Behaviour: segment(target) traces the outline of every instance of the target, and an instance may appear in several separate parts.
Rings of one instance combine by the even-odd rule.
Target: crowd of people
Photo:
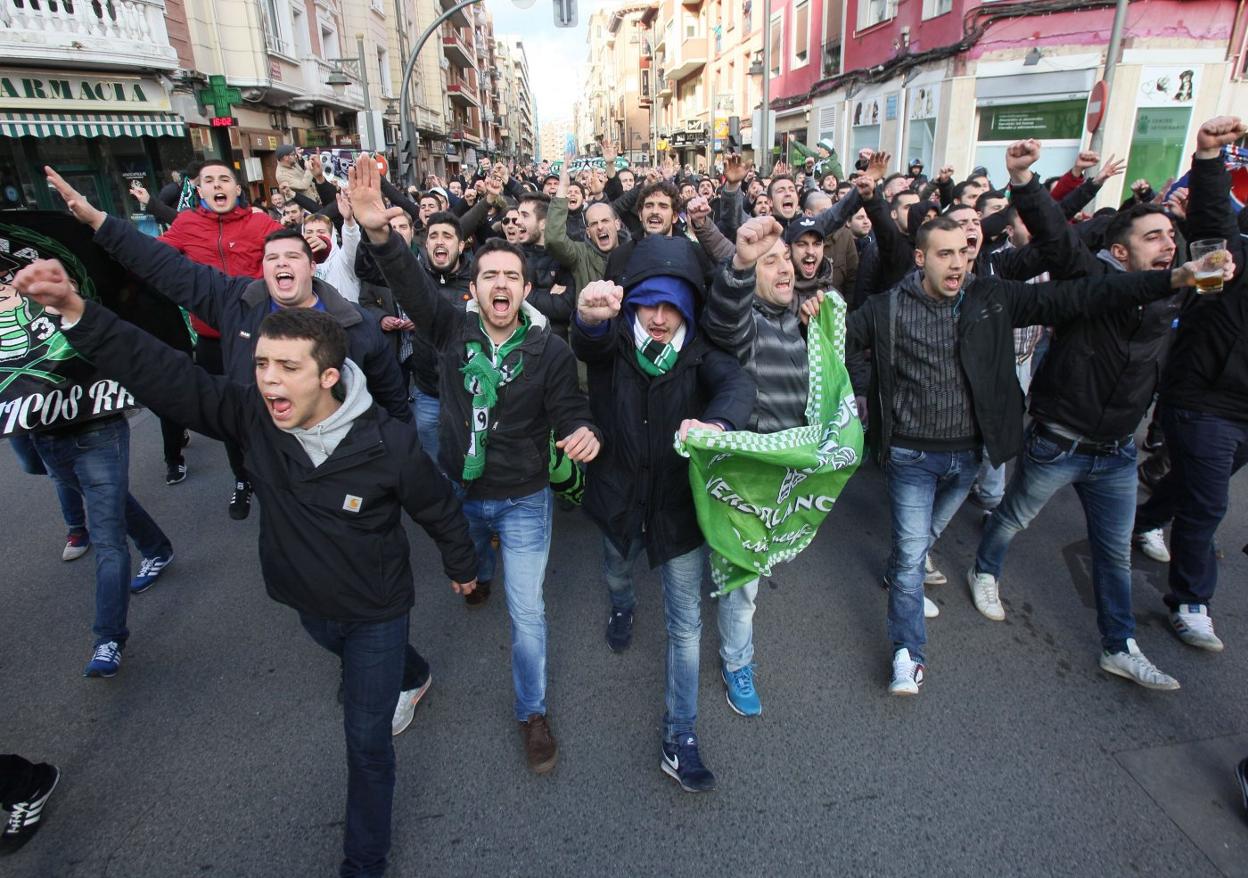
[[[579,505],[602,532],[609,649],[631,648],[637,557],[661,574],[667,641],[661,768],[690,793],[714,789],[696,731],[705,549],[685,459],[672,444],[692,431],[782,432],[805,424],[810,376],[806,328],[831,299],[846,303],[846,363],[871,456],[885,473],[892,526],[881,583],[887,590],[888,692],[917,696],[928,672],[926,620],[939,613],[924,588],[949,581],[932,556],[944,528],[966,500],[983,511],[983,538],[961,579],[985,619],[1005,619],[1003,564],[1011,543],[1061,487],[1072,484],[1086,514],[1102,670],[1153,690],[1178,690],[1180,683],[1148,660],[1136,639],[1130,580],[1132,546],[1170,567],[1166,604],[1176,637],[1198,650],[1221,651],[1211,612],[1218,577],[1214,533],[1227,510],[1229,480],[1248,458],[1248,355],[1240,341],[1248,317],[1243,278],[1248,212],[1235,213],[1224,149],[1248,135],[1240,118],[1214,117],[1200,126],[1190,168],[1179,181],[1135,182],[1125,203],[1085,212],[1124,163],[1083,151],[1067,174],[1043,181],[1032,171],[1043,146],[1027,139],[1006,149],[1006,180],[944,166],[930,178],[919,161],[897,171],[889,154],[863,150],[846,180],[814,160],[761,174],[733,154],[712,177],[675,165],[617,170],[613,145],[603,143],[603,167],[571,172],[571,154],[558,169],[483,160],[473,173],[403,191],[363,155],[342,180],[290,145],[279,149],[278,190],[269,206],[246,206],[233,166],[211,159],[187,169],[185,189],[135,194],[168,229],[158,240],[95,207],[49,167],[48,180],[105,253],[191,315],[192,339],[156,339],[78,294],[79,277],[53,259],[20,270],[12,287],[60,315],[66,340],[161,418],[167,484],[185,481],[190,431],[225,442],[234,480],[227,513],[238,520],[260,505],[259,567],[271,598],[294,609],[311,638],[340,658],[349,773],[342,875],[379,875],[386,865],[395,774],[392,737],[406,729],[432,680],[428,663],[408,641],[408,614],[415,601],[404,511],[434,540],[453,590],[478,607],[500,586],[510,615],[515,716],[528,766],[539,775],[554,769],[559,749],[547,715],[545,580],[555,504]],[[128,598],[153,586],[173,560],[173,544],[127,489],[128,426],[121,415],[15,440],[26,469],[52,476],[67,524],[66,561],[96,549],[96,615],[86,677],[115,677],[126,647]],[[722,679],[728,706],[745,717],[762,714],[753,653],[758,579],[715,600]],[[0,756],[6,844],[19,847],[37,827],[57,769]],[[1137,472],[1136,432],[1149,417],[1147,472]],[[127,536],[142,555],[132,578]],[[1152,490],[1137,512],[1139,482]]]

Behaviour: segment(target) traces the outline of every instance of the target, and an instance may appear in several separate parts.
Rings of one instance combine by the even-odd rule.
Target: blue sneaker
[[[735,671],[729,671],[726,667],[721,669],[721,675],[726,688],[726,699],[729,705],[737,714],[748,717],[762,715],[762,706],[754,684],[754,668],[751,663]]]
[[[116,641],[110,641],[96,645],[92,658],[84,669],[84,677],[93,678],[97,677],[110,678],[116,675],[121,661],[121,647]]]
[[[633,612],[629,610],[622,610],[612,609],[608,622],[606,638],[611,651],[618,653],[625,651],[631,645],[633,624]]]
[[[683,790],[687,792],[699,792],[710,791],[715,788],[715,778],[711,771],[702,764],[699,754],[696,735],[692,733],[684,733],[675,741],[662,743],[662,771],[677,780]]]
[[[166,555],[158,555],[151,558],[144,558],[141,563],[138,574],[133,580],[130,587],[132,594],[138,594],[144,592],[150,588],[163,571],[173,560],[173,552],[171,551]]]

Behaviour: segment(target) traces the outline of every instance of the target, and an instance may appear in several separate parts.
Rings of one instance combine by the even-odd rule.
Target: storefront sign
[[[979,141],[1021,140],[1030,138],[1045,139],[1079,139],[1082,133],[1087,105],[1085,100],[1040,102],[980,108]]]
[[[930,85],[911,88],[908,98],[908,116],[909,120],[924,119],[933,119],[937,117],[938,94],[939,85]]]
[[[128,76],[88,76],[75,73],[9,69],[0,68],[0,105],[7,109],[64,111],[84,110],[109,112],[116,111],[143,112],[166,111],[171,109],[169,94],[156,79]]]

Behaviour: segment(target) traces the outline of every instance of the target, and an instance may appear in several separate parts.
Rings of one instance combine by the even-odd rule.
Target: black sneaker
[[[55,766],[44,763],[35,766],[34,776],[38,783],[35,789],[26,800],[13,803],[6,826],[0,837],[0,853],[9,854],[15,852],[27,843],[40,828],[42,811],[59,780],[60,772]]]
[[[464,596],[465,603],[468,607],[477,608],[482,606],[489,600],[492,580],[486,580],[484,581],[479,581],[473,591]]]
[[[699,754],[696,735],[692,733],[682,733],[676,741],[662,743],[662,770],[678,781],[682,789],[687,792],[701,792],[710,791],[715,788],[715,778],[711,771],[702,764]]]
[[[234,520],[245,520],[250,513],[252,489],[248,482],[238,481],[235,485],[232,497],[229,506],[229,515]]]
[[[166,480],[166,485],[170,486],[178,484],[185,480],[187,476],[187,467],[185,463],[171,463],[167,465]]]
[[[619,653],[625,651],[631,644],[633,624],[633,611],[619,610],[612,609],[608,622],[606,638],[610,649],[614,652]]]

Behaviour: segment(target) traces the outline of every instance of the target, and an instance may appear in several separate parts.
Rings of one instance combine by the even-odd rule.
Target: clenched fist
[[[585,326],[596,326],[615,318],[620,312],[624,292],[622,287],[609,281],[600,280],[589,283],[582,289],[578,298],[578,320]]]

